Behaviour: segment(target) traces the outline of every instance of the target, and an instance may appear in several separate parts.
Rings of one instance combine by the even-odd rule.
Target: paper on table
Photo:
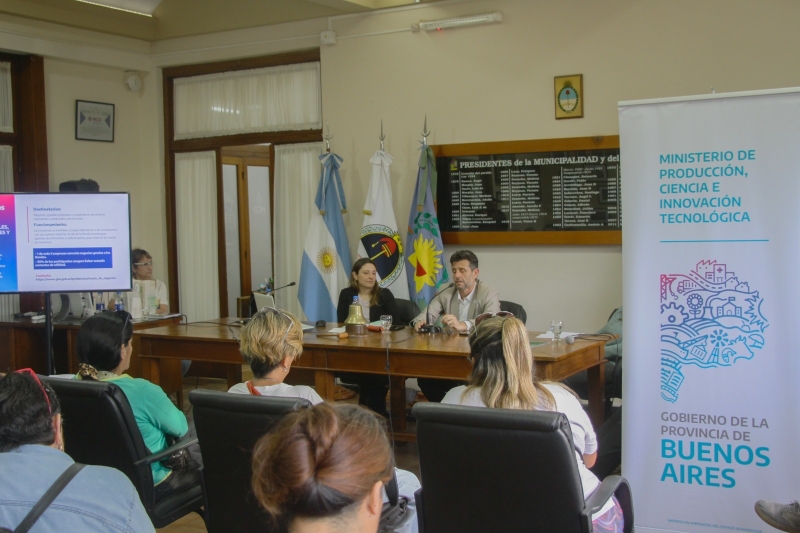
[[[328,332],[329,333],[341,333],[345,332],[345,327],[343,326],[344,327],[339,327],[330,329]]]
[[[305,331],[312,329],[316,329],[314,325],[302,324],[302,330]]]
[[[553,339],[554,335],[552,331],[547,332],[539,335],[535,338],[546,339]],[[568,336],[572,336],[579,335],[582,333],[575,332],[571,332],[563,331],[561,334],[561,339],[563,339]]]

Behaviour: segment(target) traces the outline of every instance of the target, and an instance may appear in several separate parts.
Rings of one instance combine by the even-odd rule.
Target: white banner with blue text
[[[623,473],[633,488],[637,531],[689,532],[732,531],[759,532],[775,531],[756,515],[753,504],[761,498],[785,503],[800,498],[800,394],[800,284],[798,280],[800,244],[800,88],[620,103],[619,110],[624,212],[623,247],[625,373],[623,387]]]

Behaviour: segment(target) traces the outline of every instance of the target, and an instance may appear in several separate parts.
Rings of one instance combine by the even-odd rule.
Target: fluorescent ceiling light
[[[502,13],[498,11],[497,12],[436,20],[428,21],[420,21],[416,29],[427,31],[433,31],[448,28],[456,28],[460,27],[496,23],[502,21]]]
[[[148,17],[152,17],[155,10],[162,0],[76,0],[76,1],[89,4],[139,15]]]

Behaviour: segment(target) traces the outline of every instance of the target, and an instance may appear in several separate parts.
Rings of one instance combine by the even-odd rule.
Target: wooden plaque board
[[[606,136],[536,140],[440,145],[432,145],[438,168],[437,211],[444,244],[553,245],[621,245],[621,212],[619,146],[619,136]]]

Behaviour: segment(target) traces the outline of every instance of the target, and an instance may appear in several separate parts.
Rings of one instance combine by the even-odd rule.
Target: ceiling
[[[111,34],[151,41],[254,27],[383,9],[418,3],[434,2],[438,0],[84,0],[0,0],[0,18],[5,14]]]

